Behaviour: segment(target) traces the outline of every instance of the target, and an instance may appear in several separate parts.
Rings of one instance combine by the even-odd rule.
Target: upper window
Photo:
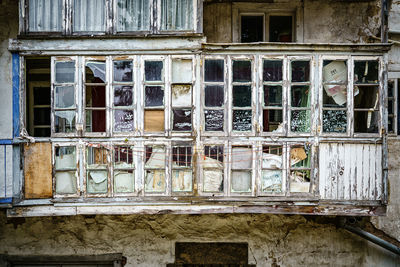
[[[22,33],[35,34],[42,33],[57,33],[65,35],[103,34],[140,34],[151,33],[153,34],[171,32],[197,32],[197,20],[198,0],[116,0],[114,1],[108,0],[23,0],[23,6],[26,11],[21,13],[25,22],[21,29]]]

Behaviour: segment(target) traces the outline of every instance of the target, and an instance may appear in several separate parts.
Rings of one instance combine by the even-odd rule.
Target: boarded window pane
[[[311,112],[308,110],[297,110],[291,112],[291,131],[294,132],[310,132],[311,127],[310,122],[310,118]]]
[[[29,0],[29,11],[28,15],[29,21],[29,32],[47,32],[60,31],[62,30],[63,14],[62,12],[63,8],[63,0]]]
[[[56,62],[55,65],[55,82],[58,83],[73,83],[75,80],[75,63],[74,61],[70,61],[68,62]]]
[[[250,192],[251,190],[251,171],[232,171],[232,179],[231,184],[232,182],[232,187],[231,191],[234,192]]]
[[[264,39],[264,16],[241,16],[241,42],[262,42]]]
[[[61,169],[66,169],[70,168],[72,169],[76,169],[77,165],[76,160],[76,156],[75,147],[56,147],[55,152],[55,168],[56,170]]]
[[[205,110],[205,130],[208,131],[223,131],[224,119],[224,111],[222,110]]]
[[[309,61],[292,61],[291,64],[291,78],[292,82],[306,82],[310,80],[310,65]]]
[[[347,112],[343,110],[324,110],[323,113],[323,131],[326,132],[330,132],[345,133],[347,129]]]
[[[233,130],[236,131],[251,131],[252,127],[252,111],[250,110],[233,110]]]
[[[163,67],[163,62],[161,61],[146,61],[145,64],[145,80],[148,81],[162,81]]]
[[[75,88],[72,86],[58,86],[56,87],[55,88],[55,108],[73,108],[75,105]]]
[[[172,62],[172,83],[192,83],[192,60],[190,59],[173,59]]]
[[[247,85],[243,86],[233,86],[233,106],[236,107],[247,107],[251,106],[251,87],[250,85]]]
[[[106,65],[104,61],[95,61],[91,62],[87,62],[86,64],[85,71],[85,82],[88,83],[105,83],[106,81]]]
[[[266,132],[282,132],[283,130],[283,124],[282,126],[283,120],[283,111],[281,110],[263,110],[263,131]]]
[[[263,65],[263,81],[282,81],[282,61],[280,60],[264,60]]]
[[[172,106],[175,107],[186,107],[191,106],[192,100],[192,86],[190,85],[172,85]]]
[[[115,170],[114,173],[114,191],[117,193],[129,193],[134,192],[134,171],[132,170]]]
[[[173,170],[172,173],[172,191],[177,192],[185,192],[192,191],[192,171],[190,170]]]
[[[224,86],[222,85],[207,85],[205,88],[205,106],[210,107],[219,107],[223,106],[224,102]]]
[[[164,110],[146,110],[144,113],[144,130],[147,132],[163,132],[164,130]]]
[[[292,30],[293,26],[292,22],[293,18],[292,16],[270,16],[269,19],[269,41],[272,42],[291,42],[293,41]]]
[[[357,133],[378,133],[379,127],[378,128],[379,122],[379,111],[355,111],[354,114],[354,131]]]
[[[134,130],[133,119],[134,119],[132,110],[114,110],[114,131],[117,132],[130,132]]]
[[[261,188],[262,192],[273,193],[281,193],[282,191],[282,171],[280,170],[264,170],[262,171],[262,175]]]
[[[161,30],[173,31],[192,30],[194,29],[193,24],[193,0],[161,0]]]
[[[55,131],[56,133],[60,133],[65,132],[63,133],[73,132],[75,129],[75,111],[55,111]]]
[[[60,172],[56,172],[55,177],[56,189],[56,193],[59,194],[73,194],[77,193],[77,181],[76,172],[74,171],[62,171]]]
[[[114,86],[114,106],[132,106],[133,104],[133,87],[131,86]]]
[[[117,82],[132,82],[133,80],[132,70],[133,66],[132,61],[114,61],[113,66],[113,73],[114,81]]]
[[[145,106],[148,107],[163,106],[164,104],[164,88],[161,86],[146,86],[145,89]]]
[[[223,82],[224,80],[224,60],[205,60],[205,68],[204,66],[205,74],[205,82]]]
[[[362,83],[378,83],[378,78],[379,66],[378,61],[355,61],[354,64],[354,79],[355,83],[359,84]]]
[[[105,31],[105,27],[106,15],[105,11],[106,5],[105,0],[74,0],[73,21],[73,31]]]
[[[176,131],[191,131],[192,129],[192,122],[191,113],[192,113],[191,109],[173,109],[173,130]]]
[[[251,82],[252,79],[251,74],[252,74],[251,67],[251,62],[249,61],[233,61],[233,71],[232,69],[233,75],[233,82]]]
[[[150,30],[150,12],[152,11],[150,5],[151,1],[145,0],[118,0],[117,5],[117,31],[146,31]]]
[[[264,85],[264,101],[263,105],[266,106],[277,106],[281,107],[282,105],[282,87],[280,86],[276,86]]]

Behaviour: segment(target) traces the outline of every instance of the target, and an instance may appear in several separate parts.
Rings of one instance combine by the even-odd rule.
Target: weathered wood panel
[[[36,198],[45,198],[52,197],[52,175],[51,152],[51,143],[36,143],[34,144],[26,144],[24,147],[24,163],[25,185],[25,199]]]
[[[0,145],[0,198],[11,198],[13,195],[13,167],[12,162],[13,160],[12,145]]]
[[[320,189],[321,199],[340,200],[380,200],[382,193],[382,145],[378,144],[354,144],[332,143],[320,143],[320,160],[319,164],[320,170]]]

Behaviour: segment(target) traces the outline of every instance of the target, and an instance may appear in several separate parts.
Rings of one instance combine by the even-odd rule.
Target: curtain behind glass
[[[117,0],[117,31],[146,31],[150,30],[150,0]]]
[[[162,0],[161,21],[161,30],[176,31],[189,30],[193,30],[193,0]]]
[[[56,31],[62,31],[62,18],[63,20],[62,11],[63,6],[62,4],[62,0],[29,0],[29,32],[39,32],[43,31],[47,32]]]
[[[105,11],[105,0],[74,0],[74,4],[73,29],[75,32],[80,31],[105,31],[106,26],[105,25],[106,18]]]

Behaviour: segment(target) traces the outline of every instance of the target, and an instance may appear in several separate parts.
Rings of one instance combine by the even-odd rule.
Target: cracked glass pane
[[[222,110],[206,110],[204,111],[205,115],[205,130],[208,131],[223,131],[224,119],[224,111]]]
[[[114,132],[130,132],[134,130],[133,119],[133,111],[131,110],[114,110]]]
[[[132,106],[133,104],[133,87],[131,86],[114,86],[114,106]]]
[[[232,127],[234,131],[251,131],[252,129],[252,111],[250,110],[233,110],[233,123]]]
[[[56,86],[55,89],[55,96],[54,94],[55,102],[55,108],[74,108],[75,106],[75,90],[74,86]]]
[[[347,129],[347,111],[343,110],[323,110],[323,132],[330,132],[345,133]]]
[[[145,80],[148,81],[162,81],[163,79],[162,75],[163,73],[163,62],[161,61],[145,61]]]
[[[291,131],[294,132],[304,132],[302,133],[310,132],[311,126],[310,121],[311,111],[307,110],[296,110],[291,112]]]
[[[133,80],[132,69],[133,71],[133,65],[132,61],[114,61],[113,64],[113,71],[114,81],[117,82],[132,82]]]
[[[164,104],[164,88],[161,86],[146,86],[145,89],[145,105],[146,107],[150,107],[163,106]]]

